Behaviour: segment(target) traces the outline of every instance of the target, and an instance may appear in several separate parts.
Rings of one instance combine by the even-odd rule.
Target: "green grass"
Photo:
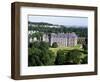
[[[79,47],[82,45],[77,44],[79,45],[77,45],[73,47],[63,47],[51,48],[49,49],[51,50],[56,54],[58,50],[71,50],[76,49],[83,50]]]

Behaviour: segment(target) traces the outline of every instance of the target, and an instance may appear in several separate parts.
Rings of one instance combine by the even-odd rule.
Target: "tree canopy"
[[[28,49],[29,56],[28,57],[28,66],[36,66],[49,65],[53,65],[54,63],[55,58],[54,54],[50,49],[49,51],[49,47],[48,43],[44,42],[40,41],[42,42],[37,41],[35,42],[34,42],[30,45],[33,45],[29,48]]]

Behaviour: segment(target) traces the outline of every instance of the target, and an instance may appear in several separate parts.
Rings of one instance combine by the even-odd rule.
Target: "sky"
[[[28,17],[28,21],[35,22],[45,22],[53,24],[63,25],[68,26],[80,26],[87,27],[88,25],[88,18],[86,17],[75,17],[61,16],[43,16],[33,15],[29,15]]]

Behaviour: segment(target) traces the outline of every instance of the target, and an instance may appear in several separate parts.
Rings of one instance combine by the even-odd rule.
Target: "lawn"
[[[79,47],[82,45],[77,44],[79,45],[77,45],[73,47],[63,47],[51,48],[49,49],[51,50],[56,54],[57,51],[60,50],[69,50],[76,49],[83,50]]]

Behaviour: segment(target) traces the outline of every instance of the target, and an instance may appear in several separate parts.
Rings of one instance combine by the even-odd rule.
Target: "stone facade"
[[[59,34],[52,33],[49,35],[44,34],[43,37],[43,41],[49,42],[51,46],[55,41],[57,43],[59,47],[73,46],[76,46],[77,44],[77,39],[78,39],[77,35],[73,32],[74,33],[57,33]]]

